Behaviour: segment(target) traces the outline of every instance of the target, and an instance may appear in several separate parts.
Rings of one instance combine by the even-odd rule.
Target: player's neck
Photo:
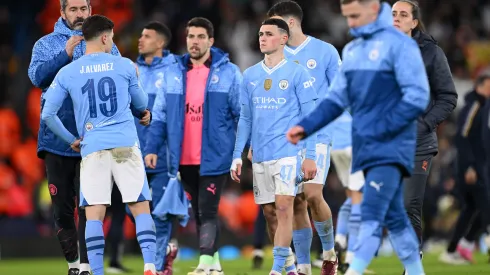
[[[208,50],[201,58],[197,59],[190,58],[190,62],[191,60],[192,65],[196,65],[197,66],[202,65],[209,59],[210,55],[210,50]]]
[[[301,45],[307,38],[307,36],[300,30],[299,30],[294,33],[293,32],[287,43],[287,45],[293,47],[297,47]]]
[[[264,63],[268,68],[272,68],[276,66],[278,64],[284,59],[285,59],[284,55],[283,50],[279,50],[275,52],[274,53],[265,55],[264,59]]]
[[[146,64],[151,65],[155,57],[157,57],[162,58],[163,54],[162,55],[162,51],[156,51],[158,52],[148,54],[144,56],[145,62]]]
[[[87,55],[95,53],[105,53],[105,52],[102,46],[98,45],[95,45],[91,43],[87,42],[86,47],[85,55]]]

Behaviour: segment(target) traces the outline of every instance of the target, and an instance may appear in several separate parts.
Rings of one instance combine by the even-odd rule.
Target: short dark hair
[[[287,0],[285,1],[279,2],[272,6],[269,10],[267,14],[268,17],[278,16],[282,17],[287,16],[291,16],[296,18],[300,20],[301,22],[303,19],[303,11],[299,4],[296,2],[291,0]]]
[[[165,44],[168,45],[170,42],[172,38],[172,34],[169,28],[164,24],[157,21],[153,21],[144,26],[144,29],[153,30],[158,33],[158,34],[163,36],[166,41],[165,40]]]
[[[413,19],[417,19],[418,21],[418,23],[414,30],[417,30],[423,32],[425,32],[425,26],[422,20],[422,15],[420,7],[418,1],[414,0],[400,0],[396,2],[403,2],[408,4],[411,5],[412,9],[412,15]]]
[[[114,27],[114,23],[108,18],[102,15],[92,15],[85,19],[83,24],[82,27],[82,31],[84,39],[84,40],[89,41],[99,36],[104,32],[112,31]]]
[[[354,2],[358,2],[362,4],[365,3],[373,1],[374,0],[340,0],[341,4],[342,5],[349,4]],[[380,0],[376,0],[378,1]]]
[[[188,21],[186,28],[187,30],[187,32],[190,27],[200,27],[206,29],[206,31],[208,35],[209,38],[214,38],[214,27],[210,20],[207,19],[202,17],[195,17]]]
[[[290,35],[289,33],[289,29],[288,25],[284,20],[276,18],[270,18],[263,21],[262,25],[273,25],[277,26],[280,30],[282,30],[287,33],[288,37]]]
[[[60,4],[61,10],[65,11],[65,10],[68,5],[68,0],[60,0]],[[88,5],[90,8],[90,0],[86,0],[87,7]]]
[[[490,70],[486,70],[479,74],[475,81],[475,88],[485,83],[485,81],[490,80]]]

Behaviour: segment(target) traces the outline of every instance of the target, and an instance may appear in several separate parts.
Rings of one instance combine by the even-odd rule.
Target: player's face
[[[101,37],[104,47],[104,51],[107,53],[111,53],[113,45],[113,38],[114,34],[112,29],[110,32],[108,32],[104,33]]]
[[[209,37],[206,29],[201,27],[189,27],[187,31],[187,35],[186,40],[188,53],[192,59],[199,59],[203,57],[209,50],[209,48],[214,44],[214,39]]]
[[[487,98],[490,97],[490,79],[486,79],[482,84],[477,87],[477,89],[479,89],[481,93],[485,95]]]
[[[163,37],[154,30],[148,29],[143,29],[141,36],[138,41],[138,46],[139,54],[144,55],[150,54],[154,54],[159,51],[162,51],[164,46],[164,41]]]
[[[61,16],[66,22],[69,28],[73,30],[82,30],[82,25],[85,19],[91,15],[91,7],[88,5],[86,0],[67,0],[67,6],[65,10],[61,10]]]
[[[392,13],[394,20],[394,26],[401,31],[407,34],[411,34],[411,32],[417,25],[419,20],[413,19],[412,8],[411,4],[404,2],[397,2],[393,5],[392,9]]]
[[[368,24],[374,22],[379,12],[380,8],[380,4],[376,1],[372,1],[365,3],[359,3],[359,1],[355,1],[348,4],[341,5],[342,15],[347,18],[348,27],[353,28],[360,27]]]
[[[284,46],[288,39],[288,37],[285,33],[281,32],[277,26],[273,25],[262,25],[259,31],[259,44],[261,52],[266,55],[271,54],[279,50],[282,51]]]

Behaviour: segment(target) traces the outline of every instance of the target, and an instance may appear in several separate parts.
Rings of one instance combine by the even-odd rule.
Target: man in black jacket
[[[487,157],[483,149],[484,143],[488,143],[490,139],[483,140],[483,132],[490,131],[488,128],[488,114],[484,113],[483,108],[490,97],[490,75],[480,75],[475,82],[475,89],[466,95],[465,100],[465,104],[460,113],[458,119],[457,133],[455,139],[458,153],[457,164],[457,173],[456,184],[461,202],[463,208],[459,217],[452,240],[450,242],[446,252],[441,255],[440,261],[450,264],[464,264],[468,261],[472,261],[472,246],[479,232],[483,231],[489,234],[490,216],[487,211],[490,207],[490,200],[488,183],[486,181],[485,169]],[[468,232],[458,248],[459,241],[468,230]],[[469,231],[469,227],[473,227]],[[485,126],[484,121],[487,122]]]
[[[429,175],[432,159],[438,152],[438,142],[436,134],[436,127],[448,117],[456,106],[457,100],[457,95],[452,76],[446,57],[442,49],[438,46],[436,41],[429,35],[417,29],[412,31],[413,38],[418,44],[420,48],[428,76],[430,88],[430,102],[424,114],[418,118],[417,142],[414,173],[413,171],[412,177],[406,180],[404,186],[404,192],[405,208],[421,244],[422,242],[422,224],[421,220],[423,204],[427,180]]]

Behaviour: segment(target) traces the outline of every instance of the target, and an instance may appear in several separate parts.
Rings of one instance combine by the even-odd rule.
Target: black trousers
[[[464,172],[462,176],[458,178],[457,185],[458,196],[460,201],[461,207],[460,215],[456,224],[454,233],[448,247],[448,252],[454,252],[460,239],[464,236],[469,241],[474,241],[480,232],[488,233],[488,227],[490,224],[490,216],[488,212],[490,208],[490,199],[488,183],[483,179],[483,175],[479,173],[477,182],[474,184],[466,184],[464,177]]]
[[[412,176],[404,181],[404,202],[406,211],[417,236],[421,245],[423,233],[422,228],[422,212],[426,186],[432,161],[433,155],[428,155],[426,156],[415,156],[415,167]]]
[[[67,262],[74,262],[80,257],[80,263],[88,263],[87,250],[86,251],[85,236],[86,218],[84,209],[78,208],[79,219],[78,232],[75,223],[74,212],[79,203],[78,199],[80,191],[80,164],[81,158],[73,157],[67,157],[46,153],[44,158],[52,203],[55,225],[55,229],[64,255]],[[80,248],[80,256],[78,253],[78,240]]]
[[[200,165],[182,165],[179,170],[185,191],[191,196],[191,205],[195,216],[199,237],[200,255],[206,255],[213,256],[218,249],[218,243],[220,229],[218,217],[218,210],[221,194],[224,186],[228,178],[228,173],[222,175],[212,176],[200,176]]]

